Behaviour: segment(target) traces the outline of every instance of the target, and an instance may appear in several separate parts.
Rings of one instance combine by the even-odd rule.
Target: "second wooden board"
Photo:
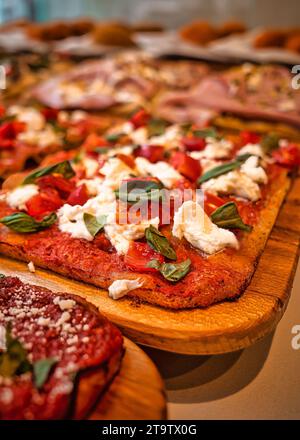
[[[106,291],[89,285],[74,281],[45,270],[37,269],[35,275],[29,272],[26,264],[5,258],[0,258],[0,272],[18,275],[23,281],[39,284],[56,291],[65,290],[84,297],[94,304],[112,321],[120,327],[124,334],[136,342],[165,350],[186,354],[215,354],[238,350],[247,347],[274,330],[282,316],[288,302],[299,253],[300,213],[300,179],[297,179],[284,203],[251,282],[243,295],[235,302],[223,302],[205,309],[182,310],[178,311],[164,309],[148,304],[137,305],[126,298],[116,301],[110,299]]]

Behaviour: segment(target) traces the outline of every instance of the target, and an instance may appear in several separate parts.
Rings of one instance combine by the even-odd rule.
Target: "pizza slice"
[[[95,307],[80,297],[65,293],[54,293],[45,288],[23,283],[17,278],[1,275],[0,282],[0,419],[18,419],[37,420],[71,418],[80,419],[86,417],[99,398],[104,393],[119,370],[123,352],[123,340],[120,331],[100,314]]]
[[[221,135],[212,127],[200,129],[191,124],[168,126],[158,133],[149,132],[150,116],[140,112],[129,121],[118,127],[118,132],[110,133],[106,146],[84,149],[69,160],[43,167],[28,175],[14,188],[3,190],[0,205],[0,251],[6,255],[36,264],[72,278],[90,283],[109,290],[110,298],[117,299],[126,296],[165,307],[177,309],[208,306],[216,302],[239,296],[247,287],[290,184],[289,171],[300,163],[298,147],[271,134],[265,137],[245,131],[238,136]],[[137,135],[142,139],[137,146]]]
[[[198,123],[201,116],[201,111],[208,110],[217,114],[234,115],[247,120],[266,121],[285,124],[300,128],[300,93],[295,80],[286,67],[269,65],[257,66],[248,63],[203,78],[195,87],[186,92],[171,92],[163,94],[156,100],[154,112],[159,116],[172,122],[182,122],[191,121]]]

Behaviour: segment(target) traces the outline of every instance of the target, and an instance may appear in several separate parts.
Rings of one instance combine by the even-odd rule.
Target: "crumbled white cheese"
[[[267,175],[264,169],[260,166],[259,165],[259,158],[256,156],[250,156],[242,165],[240,169],[242,173],[246,174],[249,177],[255,182],[258,183],[266,184],[268,180]]]
[[[109,290],[109,295],[112,299],[116,300],[126,295],[129,291],[134,290],[142,286],[144,282],[139,279],[133,280],[122,279],[124,280],[115,280],[109,287],[108,292]]]
[[[93,177],[96,173],[99,167],[99,164],[97,160],[89,158],[90,157],[84,157],[81,162],[85,170],[86,177],[89,178]]]
[[[162,135],[156,136],[151,137],[147,142],[149,145],[161,145],[165,147],[165,149],[168,149],[176,147],[180,144],[180,140],[182,136],[180,128],[178,125],[173,125],[169,127],[168,127]]]
[[[53,128],[48,124],[47,124],[43,130],[37,130],[29,129],[23,132],[19,133],[17,137],[19,141],[29,144],[33,145],[37,145],[41,148],[45,148],[51,145],[61,144],[61,134],[55,132]]]
[[[135,130],[130,133],[130,136],[134,144],[140,145],[148,143],[148,135],[147,128],[145,127],[141,127]]]
[[[71,309],[76,305],[76,302],[74,300],[70,299],[63,299],[60,297],[55,297],[53,301],[54,304],[59,306],[62,311],[66,310]]]
[[[11,106],[8,110],[8,114],[16,116],[16,117],[18,121],[26,123],[29,130],[37,131],[43,129],[46,123],[44,116],[36,109],[35,109],[31,107],[25,107],[14,105],[16,106]]]
[[[247,144],[239,150],[237,154],[240,155],[249,154],[263,158],[265,155],[262,148],[259,144],[254,144],[248,143],[250,144]]]
[[[220,194],[229,194],[248,199],[252,201],[258,201],[261,197],[261,192],[258,184],[254,182],[250,177],[243,173],[238,170],[236,170],[220,176],[216,178],[213,178],[202,184],[201,188],[204,190],[217,195]]]
[[[190,153],[190,156],[194,158],[199,160],[203,158],[212,159],[224,159],[229,157],[231,153],[233,148],[233,144],[231,141],[224,139],[220,140],[212,137],[208,137],[205,139],[206,143],[206,147],[201,151],[195,151]]]
[[[96,177],[92,179],[83,179],[78,181],[77,186],[79,186],[83,184],[85,184],[89,195],[91,196],[95,196],[99,194],[103,189],[103,178],[99,177]]]
[[[181,174],[177,171],[170,165],[166,162],[160,161],[154,164],[146,159],[141,157],[137,157],[135,162],[138,171],[141,175],[145,176],[149,174],[154,177],[158,178],[163,184],[167,188],[171,188],[178,180],[182,178]]]
[[[238,241],[234,234],[230,231],[219,227],[212,222],[198,203],[193,201],[185,201],[174,216],[174,223],[172,231],[174,236],[180,239],[184,237],[190,244],[208,254],[213,254],[227,247],[238,249],[239,246]]]
[[[134,170],[129,167],[121,160],[113,157],[108,160],[101,169],[100,171],[105,177],[105,184],[113,189],[117,189],[121,181],[127,179],[131,177],[135,174]]]
[[[64,204],[57,212],[58,222],[58,226],[61,231],[70,234],[74,238],[80,238],[85,239],[89,241],[93,241],[93,236],[89,232],[86,227],[85,223],[83,219],[84,210],[83,206],[78,205],[72,206],[68,204]]]
[[[263,168],[259,164],[259,158],[256,156],[250,156],[242,165],[239,170],[235,170],[215,178],[213,178],[205,182],[201,186],[203,190],[216,194],[229,194],[248,199],[252,201],[258,201],[261,197],[261,192],[258,184],[261,183],[265,184],[268,181],[267,176]]]
[[[25,205],[28,200],[32,197],[38,194],[39,190],[38,186],[34,184],[30,184],[26,185],[20,186],[9,192],[6,196],[6,200],[9,205],[13,208],[19,209],[20,210],[25,209]]]
[[[31,260],[28,264],[28,268],[31,273],[35,273],[35,267],[33,262]]]
[[[104,228],[107,237],[116,249],[118,254],[122,255],[127,253],[131,242],[138,239],[144,237],[145,229],[151,225],[158,227],[159,223],[159,217],[147,220],[137,224],[133,223],[123,224],[118,224],[115,220],[114,215],[109,215],[108,218],[107,223]]]

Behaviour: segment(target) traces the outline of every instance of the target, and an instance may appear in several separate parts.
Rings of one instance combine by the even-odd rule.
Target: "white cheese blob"
[[[248,199],[252,201],[258,201],[261,197],[261,192],[258,184],[253,181],[250,177],[243,173],[236,170],[220,176],[216,178],[213,178],[203,183],[201,187],[204,190],[217,195],[220,194],[229,194]]]
[[[265,170],[259,165],[259,158],[256,156],[250,156],[242,165],[239,170],[235,170],[215,178],[213,178],[202,184],[201,188],[214,194],[229,194],[248,199],[254,202],[261,198],[261,192],[258,184],[266,184],[268,180]]]
[[[220,140],[212,137],[208,137],[205,139],[206,143],[206,147],[201,151],[195,151],[190,153],[190,156],[194,158],[199,160],[203,158],[212,159],[225,159],[229,157],[231,153],[233,148],[233,144],[229,140],[223,139]]]
[[[148,139],[147,143],[150,145],[161,145],[165,147],[165,149],[168,149],[176,147],[180,144],[180,140],[182,136],[180,128],[178,125],[173,125],[169,127],[168,127],[163,134],[158,136],[154,136]]]
[[[238,151],[237,154],[240,155],[249,154],[263,158],[265,155],[262,148],[259,144],[254,144],[248,143],[250,144],[247,144]]]
[[[117,158],[110,158],[103,166],[100,171],[105,177],[104,184],[114,189],[118,189],[119,185],[122,180],[127,179],[135,175],[135,171],[128,166],[121,160]]]
[[[37,145],[41,148],[45,148],[51,145],[61,144],[61,135],[55,131],[51,126],[47,124],[43,130],[27,130],[18,134],[18,140],[31,145]]]
[[[30,261],[27,266],[28,266],[28,268],[31,273],[35,273],[35,266],[33,262],[31,261]]]
[[[89,241],[93,241],[93,236],[89,232],[86,227],[85,223],[83,219],[84,210],[84,206],[77,205],[73,206],[68,204],[64,204],[57,212],[58,222],[58,226],[61,231],[70,234],[74,238],[80,238],[85,239]]]
[[[117,224],[115,220],[115,216],[112,214],[110,214],[107,219],[107,223],[104,228],[106,236],[110,240],[111,244],[115,247],[118,254],[123,255],[127,253],[130,245],[132,241],[139,239],[143,237],[145,233],[145,229],[152,225],[158,228],[159,222],[159,216],[146,221],[136,224],[132,223],[124,224]]]
[[[219,227],[212,222],[198,203],[193,201],[185,201],[174,216],[174,223],[172,231],[174,236],[180,239],[184,238],[193,246],[210,255],[215,253],[227,247],[231,247],[235,249],[239,247],[238,241],[234,234],[230,231]]]
[[[80,180],[77,182],[77,186],[84,184],[86,185],[88,193],[90,196],[94,196],[98,195],[102,190],[103,192],[103,178],[99,177],[96,177],[92,179],[84,179]]]
[[[182,178],[181,174],[175,170],[172,166],[165,162],[161,161],[157,162],[158,163],[153,164],[146,159],[141,157],[137,157],[135,162],[138,171],[142,176],[150,175],[159,179],[163,184],[167,188],[171,188],[178,180]]]
[[[13,208],[15,208],[21,210],[25,209],[26,207],[25,205],[28,200],[39,193],[39,189],[37,185],[33,184],[30,184],[26,185],[20,186],[9,192],[6,196],[6,200],[9,205]]]
[[[19,106],[15,105],[17,106],[11,106],[8,110],[8,114],[16,116],[16,117],[18,121],[26,123],[29,130],[34,130],[34,131],[43,129],[46,123],[44,116],[37,110],[31,107],[25,107]]]
[[[64,204],[57,212],[58,224],[59,229],[63,232],[69,233],[73,238],[82,238],[92,242],[93,237],[89,232],[86,227],[83,217],[85,212],[97,217],[101,215],[107,215],[111,213],[115,216],[115,207],[116,205],[114,192],[108,187],[102,185],[102,191],[99,187],[99,194],[95,197],[90,199],[82,206],[78,205],[72,206],[68,204]]]
[[[242,173],[243,173],[252,179],[253,181],[257,183],[265,184],[269,181],[268,180],[265,170],[260,166],[259,165],[259,158],[256,156],[250,156],[242,165],[240,169]]]
[[[116,280],[110,285],[108,290],[109,294],[109,297],[115,300],[116,300],[126,295],[129,291],[134,290],[142,286],[144,282],[139,279],[133,280],[122,279],[124,280]]]
[[[99,167],[99,164],[97,160],[88,157],[84,157],[81,162],[85,170],[86,177],[89,178],[93,177],[96,173]]]

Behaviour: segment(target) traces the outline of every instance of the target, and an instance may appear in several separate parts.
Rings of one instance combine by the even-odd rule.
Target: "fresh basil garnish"
[[[16,375],[20,375],[27,372],[32,370],[32,366],[28,359],[27,352],[20,341],[12,336],[10,325],[6,329],[6,337],[5,335],[6,343],[6,350],[0,353],[0,375],[6,377],[12,377]]]
[[[153,118],[148,122],[147,128],[149,137],[159,136],[164,134],[167,126],[167,122],[161,119]]]
[[[155,180],[137,179],[133,179],[121,183],[120,187],[116,192],[116,196],[121,200],[125,202],[131,203],[135,203],[142,200],[159,200],[161,197],[161,190],[163,187],[161,183]]]
[[[193,135],[198,138],[206,138],[208,137],[213,138],[217,138],[218,136],[217,131],[212,127],[208,127],[208,128],[196,130],[193,131]]]
[[[102,215],[97,217],[92,215],[88,213],[84,213],[83,217],[85,225],[90,234],[94,237],[99,233],[106,223],[107,217],[106,215]]]
[[[23,184],[28,184],[32,183],[37,179],[40,177],[51,174],[60,174],[67,179],[68,179],[72,178],[75,174],[70,162],[66,160],[62,162],[42,168],[39,169],[30,174],[24,179]]]
[[[152,259],[147,265],[148,267],[156,269],[164,276],[164,278],[171,282],[177,282],[180,280],[189,272],[191,264],[191,260],[189,259],[186,260],[180,263],[161,263],[156,259]]]
[[[233,202],[229,202],[217,208],[211,215],[211,221],[219,227],[227,229],[238,229],[249,232],[252,230],[252,226],[245,224],[239,214],[236,204]]]
[[[1,273],[0,274],[0,279],[5,278],[5,275]]]
[[[27,214],[22,212],[18,213],[14,213],[0,219],[0,222],[9,228],[19,233],[31,233],[40,231],[45,229],[49,227],[54,224],[57,219],[56,213],[52,213],[45,217],[40,221],[38,221],[34,218]]]
[[[33,366],[33,378],[35,386],[37,389],[41,389],[47,380],[52,369],[54,365],[58,362],[57,359],[53,358],[45,358],[35,362]]]
[[[167,238],[156,228],[152,225],[150,225],[145,231],[145,236],[148,244],[156,251],[167,258],[172,260],[176,260],[177,256],[175,251],[170,244]]]
[[[276,133],[271,133],[266,135],[262,138],[262,139],[260,144],[263,151],[267,154],[271,153],[271,152],[279,147],[279,142],[280,138],[278,134]]]
[[[114,133],[108,134],[105,136],[105,140],[109,142],[114,143],[118,141],[123,135],[124,137],[124,133],[120,132],[121,133]]]
[[[250,154],[245,154],[236,157],[236,160],[222,164],[209,170],[201,176],[198,180],[198,184],[201,184],[211,179],[227,173],[237,169],[252,155]]]

